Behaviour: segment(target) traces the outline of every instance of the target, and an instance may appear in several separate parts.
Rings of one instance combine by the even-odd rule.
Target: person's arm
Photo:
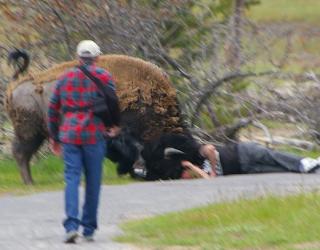
[[[211,177],[215,177],[216,175],[216,170],[215,168],[217,163],[216,154],[216,150],[214,146],[210,144],[206,144],[201,146],[199,151],[202,156],[207,159],[208,159],[211,165],[212,170],[210,174]]]
[[[186,178],[192,178],[191,176],[195,175],[195,176],[199,178],[210,179],[210,177],[207,173],[202,170],[197,166],[188,161],[182,161],[181,163],[182,165],[185,169],[190,171],[193,175],[189,176],[186,174],[185,176],[183,173],[182,178],[188,179]]]

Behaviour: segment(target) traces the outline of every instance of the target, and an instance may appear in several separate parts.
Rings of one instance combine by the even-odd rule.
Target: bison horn
[[[171,147],[168,147],[164,149],[164,158],[168,159],[169,157],[170,159],[170,156],[178,154],[186,154],[182,151]]]

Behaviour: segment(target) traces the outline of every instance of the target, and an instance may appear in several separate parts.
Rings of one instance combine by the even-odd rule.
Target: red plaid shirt
[[[56,141],[67,143],[80,145],[87,144],[94,144],[98,141],[103,139],[103,132],[105,131],[105,127],[102,121],[94,115],[90,108],[79,111],[67,111],[71,109],[88,107],[92,105],[93,98],[97,96],[98,90],[96,84],[89,79],[79,68],[75,67],[64,74],[57,82],[53,93],[50,99],[48,113],[48,125],[49,135]],[[103,83],[111,85],[114,89],[113,77],[104,69],[97,67],[94,65],[86,65],[86,67],[92,75],[100,79]]]

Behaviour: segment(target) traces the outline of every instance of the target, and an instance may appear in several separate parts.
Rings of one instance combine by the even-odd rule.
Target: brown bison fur
[[[121,55],[104,55],[99,58],[98,66],[107,69],[112,75],[115,81],[117,89],[117,94],[119,98],[122,117],[122,125],[127,126],[135,137],[143,142],[148,141],[164,132],[183,132],[185,129],[183,125],[176,96],[176,91],[172,86],[167,76],[160,68],[153,64],[140,59]],[[30,173],[29,162],[32,156],[37,151],[43,140],[47,137],[46,118],[48,101],[52,91],[55,82],[67,69],[77,65],[78,61],[71,61],[60,64],[45,71],[35,74],[30,74],[16,81],[10,83],[7,90],[6,108],[15,130],[15,138],[13,144],[13,153],[20,168],[21,174],[24,182],[28,184],[32,183],[32,179]]]

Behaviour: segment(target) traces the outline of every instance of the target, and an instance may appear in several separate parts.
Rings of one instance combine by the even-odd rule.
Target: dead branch
[[[237,134],[239,130],[247,126],[252,123],[252,118],[242,118],[234,124],[230,125],[223,129],[224,130],[223,134],[230,140],[237,140],[236,137]]]
[[[270,141],[270,138],[266,137],[255,137],[255,140],[266,143],[276,145],[289,145],[295,147],[301,148],[307,150],[313,150],[316,146],[314,143],[309,141],[291,138],[282,137],[276,136],[278,137],[273,137],[272,141]]]
[[[54,8],[50,3],[48,5],[49,7],[58,19],[60,21],[62,28],[64,32],[64,35],[66,44],[68,51],[69,59],[71,59],[73,54],[74,54],[72,49],[71,46],[71,41],[69,36],[69,32],[63,18],[57,10],[58,9]],[[56,4],[57,6],[57,0],[54,0]]]
[[[214,81],[212,81],[208,79],[208,85],[207,89],[200,94],[200,96],[199,100],[196,104],[195,107],[194,112],[191,118],[191,123],[193,124],[195,120],[197,115],[203,104],[205,104],[210,97],[214,94],[215,90],[223,84],[223,83],[233,81],[231,80],[241,79],[249,77],[258,77],[266,75],[268,75],[276,73],[277,72],[271,71],[265,71],[267,72],[262,72],[258,73],[250,72],[245,73],[241,72],[236,72],[230,73],[219,79]]]
[[[255,121],[251,124],[254,126],[263,130],[266,136],[267,139],[268,137],[268,143],[269,143],[273,144],[274,142],[273,138],[270,132],[267,127],[260,122],[259,121]]]

